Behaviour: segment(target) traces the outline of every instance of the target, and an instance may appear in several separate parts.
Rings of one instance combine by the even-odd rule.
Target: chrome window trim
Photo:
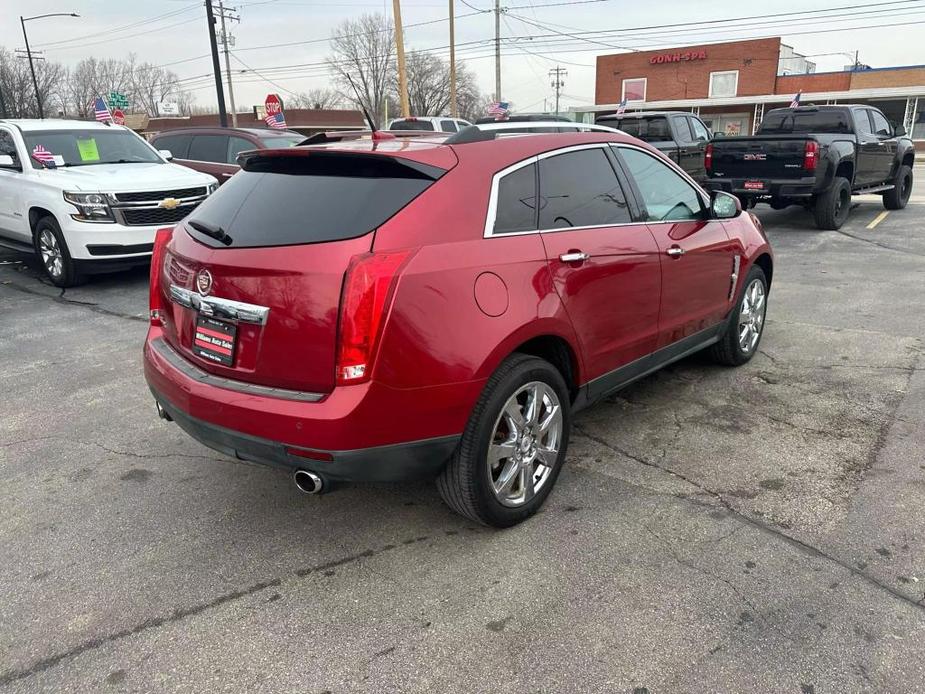
[[[538,230],[529,230],[525,231],[493,234],[496,219],[499,187],[501,179],[507,175],[527,166],[538,163],[538,156],[535,155],[515,163],[493,174],[488,209],[483,234],[483,238],[513,236],[532,234],[537,234]]]
[[[189,361],[180,354],[162,338],[156,338],[150,342],[150,348],[173,367],[188,377],[202,383],[245,394],[283,399],[301,402],[318,402],[324,398],[326,394],[283,389],[240,381],[214,375],[205,371]]]

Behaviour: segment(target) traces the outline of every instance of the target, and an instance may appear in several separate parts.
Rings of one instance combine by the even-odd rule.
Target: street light
[[[25,18],[20,16],[25,43],[27,56],[29,61],[30,70],[34,87],[37,106],[40,120],[44,118],[42,105],[31,51],[29,45],[25,24],[25,22],[49,17],[60,16],[80,17],[79,13],[49,13]]]

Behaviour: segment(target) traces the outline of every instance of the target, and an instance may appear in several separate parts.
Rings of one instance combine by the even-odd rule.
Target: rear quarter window
[[[390,157],[319,152],[313,152],[307,156],[267,157],[256,156],[244,163],[244,169],[228,180],[190,215],[190,220],[221,228],[232,240],[228,245],[187,227],[194,238],[212,247],[258,247],[296,245],[341,240],[365,235],[385,222],[422,193],[444,172],[433,167],[403,163]]]

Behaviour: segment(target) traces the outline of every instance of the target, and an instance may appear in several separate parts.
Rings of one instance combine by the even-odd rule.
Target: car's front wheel
[[[715,361],[725,365],[737,366],[745,363],[753,357],[758,348],[763,332],[767,307],[768,286],[764,271],[756,265],[750,269],[745,281],[744,287],[737,304],[730,316],[723,337],[711,349],[711,355]]]
[[[81,283],[83,278],[77,271],[59,226],[55,218],[50,216],[46,216],[39,220],[34,231],[34,246],[45,273],[54,285],[63,288],[71,287]]]
[[[455,511],[478,522],[498,527],[507,527],[517,524],[535,513],[545,501],[557,479],[567,449],[571,419],[569,393],[561,373],[551,364],[543,359],[523,354],[514,354],[503,362],[489,380],[471,415],[457,451],[436,481],[442,498]]]

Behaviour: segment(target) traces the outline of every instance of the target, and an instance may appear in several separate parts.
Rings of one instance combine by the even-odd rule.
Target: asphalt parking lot
[[[925,692],[925,321],[925,168],[907,209],[883,216],[879,198],[864,198],[840,232],[818,232],[806,211],[757,209],[778,256],[761,353],[739,370],[720,368],[699,357],[687,359],[579,415],[566,467],[542,513],[516,529],[497,531],[475,526],[446,510],[429,484],[347,487],[322,497],[305,497],[283,473],[230,462],[157,418],[139,366],[147,305],[147,270],[105,277],[64,293],[49,286],[14,252],[0,255],[0,692],[442,691],[515,692]]]

